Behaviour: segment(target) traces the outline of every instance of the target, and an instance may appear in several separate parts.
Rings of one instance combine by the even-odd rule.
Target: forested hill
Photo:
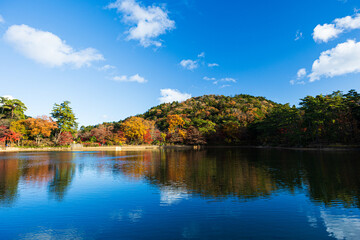
[[[242,94],[233,97],[220,95],[203,95],[205,96],[191,98],[183,102],[179,102],[165,103],[152,108],[144,114],[138,116],[148,120],[153,120],[161,131],[166,131],[168,127],[167,119],[169,115],[180,115],[186,122],[187,126],[194,126],[198,128],[203,128],[207,126],[214,126],[215,129],[227,123],[236,122],[241,126],[244,127],[255,121],[263,119],[277,104],[262,97],[257,97]]]
[[[274,102],[270,101],[263,97],[256,97],[249,95],[241,94],[233,97],[220,95],[207,95],[191,98],[183,102],[175,102],[162,104],[152,108],[145,113],[138,116],[147,120],[154,121],[157,128],[162,132],[173,132],[167,135],[167,141],[174,143],[180,143],[184,142],[188,144],[204,143],[217,144],[242,144],[250,138],[247,130],[248,126],[257,121],[264,119],[267,114],[271,112],[274,107],[278,105]],[[169,127],[171,121],[181,123],[180,125],[169,131]],[[181,118],[176,120],[177,116]]]

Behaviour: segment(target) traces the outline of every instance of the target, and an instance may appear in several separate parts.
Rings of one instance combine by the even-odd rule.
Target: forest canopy
[[[165,103],[152,108],[145,113],[116,122],[104,123],[93,126],[83,126],[78,130],[75,116],[68,101],[55,105],[51,113],[52,118],[44,116],[33,118],[25,115],[26,107],[20,100],[1,98],[0,107],[0,143],[5,141],[20,145],[67,145],[74,141],[89,146],[135,144],[151,144],[162,145],[166,144],[209,145],[252,145],[275,146],[320,146],[336,144],[347,145],[360,145],[359,131],[360,127],[360,94],[354,90],[350,90],[347,94],[337,91],[327,95],[307,96],[299,101],[299,107],[286,104],[279,104],[265,98],[242,94],[233,96],[209,95],[191,98],[183,102]]]

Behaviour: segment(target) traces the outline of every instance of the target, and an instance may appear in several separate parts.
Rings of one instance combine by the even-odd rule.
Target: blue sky
[[[51,0],[0,0],[0,94],[21,99],[28,107],[27,114],[33,116],[49,114],[54,103],[59,103],[65,100],[70,100],[81,125],[95,124],[107,121],[117,121],[131,115],[139,114],[162,102],[209,94],[233,95],[242,93],[263,96],[278,102],[296,104],[303,96],[330,93],[334,90],[360,90],[360,37],[360,16],[357,12],[360,7],[360,2],[353,0],[251,1],[182,0],[177,1],[163,0],[150,1],[124,0]]]

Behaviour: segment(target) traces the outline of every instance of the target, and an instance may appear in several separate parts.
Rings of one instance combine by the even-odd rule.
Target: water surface
[[[314,152],[250,149],[233,149],[229,148],[194,151],[97,152],[66,152],[0,153],[0,239],[266,239],[360,239],[360,152]]]

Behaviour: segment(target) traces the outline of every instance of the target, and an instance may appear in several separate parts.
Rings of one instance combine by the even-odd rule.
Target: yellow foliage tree
[[[121,126],[123,133],[124,131],[125,136],[130,142],[141,143],[145,134],[146,134],[147,129],[146,122],[143,118],[137,117],[131,117],[123,122]]]
[[[10,129],[11,130],[17,133],[21,134],[21,135],[23,139],[27,139],[28,138],[27,136],[28,132],[26,128],[25,121],[27,120],[17,120],[19,121],[15,121],[11,122]]]
[[[185,122],[181,116],[179,115],[168,115],[167,118],[167,123],[169,124],[168,131],[170,133],[174,133],[178,128],[182,128],[185,124]]]

